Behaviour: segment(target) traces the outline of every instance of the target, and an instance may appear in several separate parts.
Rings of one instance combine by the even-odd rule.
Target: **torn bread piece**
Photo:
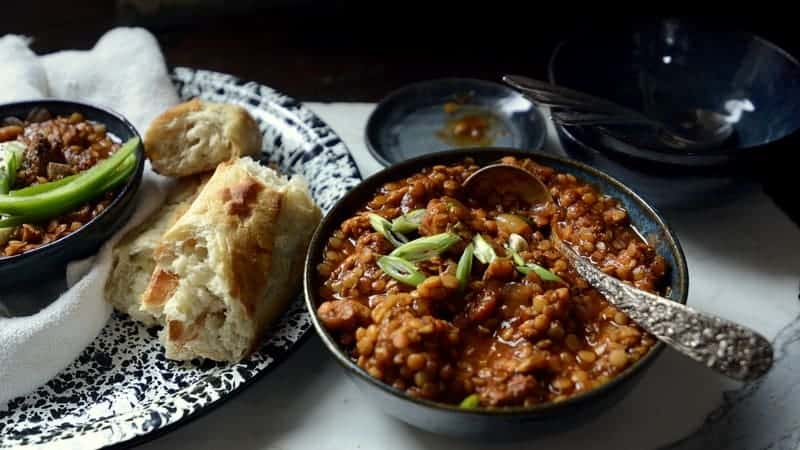
[[[214,170],[219,163],[242,156],[258,155],[261,151],[262,135],[255,120],[244,107],[233,104],[214,103],[198,99],[193,99],[170,108],[154,119],[150,125],[144,137],[145,151],[154,171],[165,176],[181,177]]]
[[[239,361],[255,349],[268,326],[281,315],[298,292],[305,253],[311,236],[321,218],[321,212],[310,196],[307,184],[301,176],[284,177],[247,157],[221,163],[211,178],[187,211],[163,236],[155,254],[156,266],[142,301],[142,308],[166,324],[161,336],[169,359],[186,360],[201,357],[219,361]]]
[[[150,312],[140,310],[141,297],[148,284],[155,265],[153,253],[163,234],[188,208],[210,176],[210,173],[181,179],[172,187],[163,205],[155,211],[142,223],[130,230],[112,249],[112,265],[110,274],[104,289],[106,300],[118,310],[149,326],[158,324],[156,318]]]

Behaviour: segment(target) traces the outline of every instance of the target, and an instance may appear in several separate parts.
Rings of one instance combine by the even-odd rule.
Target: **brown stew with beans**
[[[45,109],[35,109],[24,119],[9,117],[0,121],[0,143],[16,140],[24,145],[25,149],[12,190],[57,180],[83,172],[109,156],[120,146],[107,131],[104,125],[88,121],[79,113],[54,117]],[[99,198],[87,203],[68,213],[42,223],[23,224],[11,230],[3,230],[0,246],[0,257],[20,254],[63,237],[77,230],[104,210],[114,198],[116,190],[106,192]]]
[[[523,167],[538,176],[550,189],[558,205],[524,205],[515,198],[492,194],[482,205],[462,195],[462,182],[479,168],[471,158],[450,166],[438,165],[401,180],[385,184],[357,214],[343,222],[329,239],[318,271],[322,301],[317,310],[319,318],[357,364],[374,377],[416,397],[470,407],[527,406],[560,401],[603,384],[644,356],[655,345],[655,339],[639,328],[576,274],[550,240],[550,224],[558,220],[565,229],[558,235],[592,260],[605,272],[645,290],[656,292],[664,279],[667,264],[634,230],[619,203],[569,174],[559,173],[530,159],[506,158],[502,161]],[[417,218],[416,227],[398,226],[405,234],[380,227],[411,215]],[[422,253],[403,251],[404,239],[422,248]],[[384,257],[393,253],[407,256],[409,265]],[[431,240],[444,236],[457,237],[425,247]],[[464,256],[465,251],[474,251],[475,259]]]

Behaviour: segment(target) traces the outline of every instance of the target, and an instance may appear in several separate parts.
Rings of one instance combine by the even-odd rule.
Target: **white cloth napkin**
[[[0,75],[0,102],[45,98],[55,98],[89,102],[117,111],[129,119],[142,134],[155,115],[178,102],[178,96],[169,78],[165,63],[156,39],[146,30],[138,28],[116,28],[107,33],[88,51],[64,51],[42,56],[35,55],[28,47],[29,39],[14,35],[0,37],[0,61],[4,62]],[[149,164],[145,170],[133,217],[94,257],[71,263],[66,274],[68,289],[55,301],[33,315],[22,317],[0,317],[0,409],[5,408],[8,400],[28,393],[45,383],[70,364],[104,327],[112,309],[104,300],[103,289],[110,270],[111,248],[127,229],[139,223],[162,202],[170,181],[150,171]],[[33,295],[29,291],[15,295]],[[4,299],[0,295],[0,307]]]

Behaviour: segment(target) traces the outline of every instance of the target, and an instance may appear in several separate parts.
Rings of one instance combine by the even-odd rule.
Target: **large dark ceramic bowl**
[[[96,252],[130,217],[134,209],[131,204],[139,188],[145,161],[142,143],[136,148],[137,164],[134,172],[106,209],[76,231],[50,243],[11,257],[0,257],[0,286],[12,288],[23,286],[27,283],[54,277],[63,277],[66,266],[69,262],[90,256]],[[33,108],[44,108],[54,115],[68,115],[78,111],[88,120],[104,124],[108,132],[123,142],[134,137],[140,137],[134,126],[118,113],[93,105],[78,102],[58,100],[41,100],[17,102],[0,105],[0,118],[11,117],[26,117]]]
[[[668,274],[669,298],[685,304],[688,291],[688,273],[683,253],[677,238],[659,214],[632,190],[610,176],[581,163],[541,153],[500,148],[473,148],[445,152],[415,158],[390,167],[368,178],[339,201],[321,223],[311,241],[305,264],[304,287],[307,305],[317,332],[332,355],[369,399],[387,413],[410,424],[432,432],[457,436],[495,439],[525,436],[568,429],[602,412],[625,396],[665,346],[658,342],[649,353],[605,385],[561,402],[544,404],[533,407],[513,407],[491,410],[463,410],[456,406],[413,398],[401,391],[372,377],[352,361],[318,319],[316,311],[320,301],[318,294],[319,281],[316,268],[321,261],[327,240],[345,219],[349,218],[366,203],[383,184],[406,177],[425,167],[459,162],[468,156],[474,158],[481,166],[508,155],[529,158],[575,176],[592,184],[601,191],[618,199],[627,210],[634,226],[655,245],[656,251],[665,258],[670,269]]]
[[[549,66],[549,82],[600,96],[668,121],[678,112],[698,107],[726,114],[739,107],[741,114],[733,125],[734,135],[717,148],[692,151],[664,149],[652,143],[652,135],[640,135],[636,138],[624,139],[610,135],[604,127],[556,127],[559,137],[569,156],[603,169],[635,188],[649,200],[663,208],[701,207],[735,197],[736,190],[774,175],[774,160],[780,160],[800,142],[800,63],[784,50],[760,37],[749,33],[712,30],[679,20],[659,20],[611,30],[593,30],[559,44],[552,54]]]

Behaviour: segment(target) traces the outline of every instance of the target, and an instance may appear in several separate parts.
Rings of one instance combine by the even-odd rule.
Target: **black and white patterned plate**
[[[91,449],[114,445],[125,446],[139,442],[185,422],[244,388],[273,367],[298,345],[310,329],[310,321],[302,300],[298,298],[271,331],[260,349],[243,362],[233,365],[196,361],[182,363],[166,360],[154,329],[148,329],[124,316],[115,313],[100,335],[73,364],[48,383],[31,394],[11,401],[7,410],[0,413],[0,448],[14,448],[27,445],[48,444],[46,448]],[[241,81],[231,75],[176,67],[172,76],[182,99],[199,97],[207,100],[240,104],[248,108],[258,122],[264,138],[265,157],[285,172],[302,174],[309,183],[313,197],[325,213],[349,190],[361,181],[358,169],[343,142],[325,123],[295,100],[257,83]]]

